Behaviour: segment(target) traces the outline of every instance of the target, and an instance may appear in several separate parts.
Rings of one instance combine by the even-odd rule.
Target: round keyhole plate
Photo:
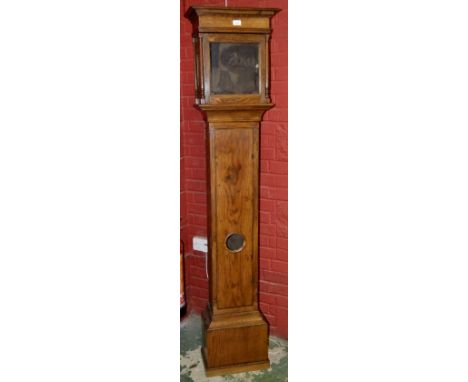
[[[232,233],[227,235],[225,242],[226,246],[230,252],[238,252],[242,250],[244,248],[245,244],[245,239],[243,235],[239,233]]]

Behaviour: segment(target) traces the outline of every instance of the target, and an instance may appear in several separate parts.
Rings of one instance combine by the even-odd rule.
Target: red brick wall
[[[287,123],[288,117],[287,82],[287,53],[288,49],[287,0],[228,0],[228,6],[243,6],[276,7],[283,10],[272,18],[271,61],[271,96],[275,107],[266,113],[261,125],[260,214],[260,308],[270,323],[271,333],[287,338],[288,330],[287,325],[288,298],[287,294],[288,234],[288,212],[287,208],[288,192],[288,162]],[[185,243],[187,296],[189,310],[200,311],[205,308],[208,298],[208,285],[205,268],[205,254],[192,250],[192,236],[197,235],[207,236],[207,186],[205,125],[201,112],[194,108],[194,74],[193,51],[191,39],[191,23],[182,16],[190,5],[211,5],[224,6],[224,0],[181,0],[181,41],[180,46],[181,68],[181,238]]]

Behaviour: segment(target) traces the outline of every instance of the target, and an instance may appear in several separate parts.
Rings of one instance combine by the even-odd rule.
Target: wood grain
[[[261,16],[251,15],[225,14],[221,15],[211,14],[199,15],[199,31],[204,32],[211,31],[213,28],[227,30],[237,32],[239,27],[233,25],[233,20],[240,20],[244,31],[245,29],[254,30],[264,30],[268,31],[270,27],[270,21]]]
[[[205,365],[209,375],[223,374],[231,370],[225,368],[234,368],[239,372],[243,370],[255,370],[258,368],[251,368],[254,364],[258,367],[268,367],[269,363],[268,356],[268,324],[259,312],[249,312],[241,314],[223,315],[211,316],[208,308],[203,315],[203,352]],[[241,369],[245,367],[250,369]]]
[[[193,6],[186,12],[186,17],[192,20],[193,23],[196,24],[199,32],[212,32],[217,33],[221,32],[242,33],[271,33],[270,22],[270,18],[280,10],[276,8],[253,8],[245,7],[241,8],[227,7]],[[232,19],[241,19],[241,26],[233,26]]]
[[[215,145],[217,150],[214,168],[216,180],[215,188],[217,204],[217,234],[216,238],[218,251],[217,280],[218,288],[217,305],[219,309],[253,305],[253,251],[252,242],[253,236],[254,192],[253,178],[254,166],[256,171],[257,163],[252,162],[254,146],[254,128],[244,128],[238,129],[232,128],[230,129],[217,129],[215,135]],[[226,237],[231,233],[241,233],[245,239],[245,247],[239,252],[234,253],[228,250],[225,244]]]

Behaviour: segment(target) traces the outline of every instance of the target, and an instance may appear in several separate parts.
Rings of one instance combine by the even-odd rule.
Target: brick
[[[193,196],[193,192],[185,192],[186,196],[186,199],[187,203],[195,203]]]
[[[265,115],[265,120],[269,121],[276,122],[280,121],[285,122],[288,120],[288,116],[287,109],[283,108],[284,109],[272,109],[268,115]]]
[[[204,157],[186,157],[186,164],[187,168],[206,168],[206,161]]]
[[[270,283],[269,285],[269,289],[270,293],[278,294],[280,295],[287,296],[288,294],[288,289],[286,285],[282,285],[274,283]]]
[[[196,203],[203,204],[207,204],[207,194],[205,193],[192,193],[193,199],[194,202]]]
[[[259,219],[260,223],[270,223],[270,214],[264,211],[260,211],[259,215]]]
[[[273,123],[275,128],[275,133],[277,136],[277,140],[279,136],[280,138],[281,140],[283,136],[287,136],[288,132],[288,122],[286,121],[278,121]]]
[[[191,176],[186,178],[190,178],[194,180],[200,180],[204,182],[205,184],[205,188],[207,187],[206,182],[206,180],[207,174],[205,169],[197,168],[192,168],[191,171]]]
[[[264,298],[262,296],[267,293],[269,293],[269,284],[265,282],[261,279],[259,281],[259,290],[260,298]]]
[[[204,158],[206,153],[206,150],[204,145],[195,145],[191,146],[185,145],[185,149],[184,152],[187,157],[193,157]],[[203,169],[206,174],[207,170],[206,165]],[[205,164],[205,160],[203,158],[203,160]]]
[[[186,184],[187,190],[192,191],[205,191],[206,189],[206,182],[198,180],[187,179]]]
[[[271,52],[272,54],[281,53],[287,53],[288,51],[288,39],[286,38],[275,38],[277,39],[272,39],[271,44]]]
[[[180,152],[181,156],[184,156],[181,158],[185,159],[185,157],[189,155],[189,148],[183,144],[182,139],[181,141],[181,147]],[[187,165],[184,165],[184,170],[186,166]]]
[[[197,231],[196,235],[201,236],[207,236],[207,223],[203,224],[193,224],[193,228],[196,229],[197,229]]]
[[[275,304],[271,304],[269,307],[269,314],[270,314],[275,317],[277,317],[277,311],[276,302]]]
[[[271,265],[270,264],[271,261],[272,260],[261,257],[259,259],[259,269],[264,269],[269,270],[271,269]]]
[[[267,270],[262,270],[263,278],[265,281],[269,281],[275,283],[284,284],[285,286],[288,282],[288,278],[287,274],[283,273],[275,272]]]
[[[272,72],[272,82],[275,81],[287,81],[288,79],[288,72],[287,67],[276,67],[278,68],[274,68]]]
[[[288,263],[285,261],[283,261],[271,260],[271,270],[277,272],[283,273],[287,273],[288,271]]]
[[[190,121],[196,121],[202,119],[202,117],[201,112],[193,108],[194,109],[183,109],[182,112],[183,118],[184,118]]]
[[[265,148],[261,147],[260,152],[260,158],[263,159],[276,159],[276,150],[273,148]]]
[[[189,6],[196,5],[208,5],[223,6],[225,5],[223,0],[202,0],[204,1],[196,0],[187,0],[186,3],[186,8],[188,9]],[[235,4],[233,4],[233,0],[230,0],[229,5],[231,6],[235,6]]]
[[[288,248],[288,242],[287,238],[283,238],[279,237],[277,239],[277,246],[278,248],[287,250]]]
[[[207,236],[207,228],[206,226],[202,227],[192,226],[188,226],[187,231],[190,236],[190,240],[192,240],[191,238],[194,236]],[[199,256],[199,252],[198,254],[194,254],[197,256]]]
[[[185,145],[204,145],[205,143],[205,135],[203,131],[195,132],[190,131],[192,132],[185,132],[182,137]]]
[[[194,60],[192,59],[181,59],[180,62],[180,70],[183,71],[193,71],[194,69]],[[193,89],[193,86],[192,87]]]
[[[190,237],[186,231],[188,230],[185,228],[182,230],[183,232],[180,236],[184,244],[184,248],[185,266],[185,271],[186,273],[189,266],[189,263],[187,257],[187,253],[191,252]]]
[[[192,168],[187,168],[186,170],[185,168],[184,174],[185,172],[185,177],[186,181],[188,179],[193,179],[193,173],[194,169]],[[192,191],[191,189],[190,191],[186,191],[188,192]]]
[[[281,11],[275,15],[274,19],[278,17],[279,18],[281,18],[284,11],[285,12],[288,8],[288,1],[286,0],[263,0],[264,4],[262,5],[265,7],[272,7],[281,9]]]
[[[275,103],[279,109],[283,110],[283,113],[287,113],[288,112],[284,110],[288,108],[288,97],[287,95],[279,94],[273,96],[273,103]],[[287,121],[287,116],[286,119]]]
[[[188,220],[189,224],[191,224],[201,226],[206,226],[207,224],[207,217],[205,216],[196,215],[188,213]]]
[[[189,298],[190,303],[191,301],[192,309],[196,311],[196,312],[200,312],[206,307],[208,299],[204,298],[199,298],[201,297],[190,295],[188,292]]]
[[[188,270],[189,271],[189,275],[192,279],[192,277],[196,277],[204,279],[206,279],[205,268],[205,260],[203,257],[203,260],[201,264],[197,264],[193,263],[192,264]],[[204,255],[204,254],[194,250],[193,249],[192,254]],[[195,259],[195,256],[192,258]],[[193,270],[194,272],[191,271]]]
[[[288,261],[288,251],[283,249],[277,249],[276,252],[276,259],[286,261]]]
[[[205,299],[208,299],[208,289],[204,288],[197,287],[193,287],[191,290],[191,293],[195,296]]]
[[[190,274],[199,278],[206,278],[206,272],[204,268],[196,267],[192,267],[190,270]]]
[[[242,7],[252,7],[252,1],[246,0],[230,0],[228,3],[229,6]],[[255,6],[260,7],[264,6],[262,0],[256,0],[255,2]],[[223,1],[219,1],[219,4],[223,6],[224,6],[224,2]]]
[[[276,159],[278,160],[287,161],[288,159],[288,139],[286,135],[282,136],[278,136],[277,140],[276,151]]]
[[[280,17],[287,8],[288,6],[288,1],[286,0],[263,0],[263,2],[262,6],[264,7],[268,7],[277,8],[281,9],[281,12],[277,14],[274,18],[279,17]]]
[[[182,140],[183,138],[183,134],[186,130],[189,125],[188,121],[181,119],[180,124],[180,131],[181,129],[180,136]],[[188,97],[181,97],[181,103],[182,101]]]
[[[197,287],[201,289],[208,289],[208,281],[206,278],[202,278],[194,276],[190,278],[191,284],[192,286]],[[205,296],[199,295],[197,296],[202,297],[204,297]]]
[[[277,201],[276,203],[277,217],[278,221],[284,224],[287,224],[288,218],[288,203],[283,201]]]
[[[181,104],[181,107],[191,107],[190,103],[189,103],[191,98],[193,101],[194,90],[194,86],[189,84],[181,83],[180,88],[180,90],[183,101]]]
[[[202,120],[196,120],[192,121],[186,121],[187,123],[188,129],[191,131],[198,131],[203,132],[203,133],[206,137],[206,133],[205,129],[206,125],[204,121]],[[192,100],[192,106],[193,104],[193,98]]]
[[[267,135],[272,134],[270,135],[276,134],[276,130],[277,124],[274,122],[269,121],[265,121],[261,123],[261,139],[262,139],[264,135]],[[265,115],[265,117],[267,116],[269,112],[268,111]]]
[[[270,197],[271,199],[287,201],[288,199],[288,189],[286,188],[276,188],[270,190]]]
[[[276,235],[276,225],[274,224],[261,224],[260,227],[260,234],[269,235]]]
[[[277,236],[281,238],[287,238],[288,236],[288,228],[287,224],[278,223],[276,224],[277,232]]]
[[[260,246],[265,247],[272,248],[276,248],[276,236],[260,235],[260,241],[259,239]]]
[[[191,225],[187,230],[190,244],[192,244],[193,235],[194,236],[202,236],[207,237],[207,228],[206,226],[201,228],[196,226]],[[194,256],[205,256],[205,253],[199,252],[200,251],[195,251],[192,249]],[[203,266],[201,267],[205,268],[205,261],[203,257]]]
[[[271,85],[271,91],[273,95],[283,94],[287,95],[288,93],[288,82],[286,81],[273,81]],[[276,108],[271,109],[269,113],[270,115],[274,113],[276,110],[277,112],[279,108],[275,107]],[[287,109],[285,112],[287,113]]]
[[[192,252],[191,256],[194,262],[193,265],[205,270],[206,256],[207,258],[206,253],[197,251],[192,251]],[[191,236],[190,240],[192,240],[194,238]]]
[[[272,30],[273,28],[272,36],[272,40],[274,39],[283,38],[287,38],[288,36],[288,25],[280,22],[275,16],[272,20]]]
[[[260,144],[262,148],[267,148],[269,147],[274,148],[276,145],[276,139],[274,135],[268,135],[264,134],[266,135],[262,135],[260,140]]]
[[[277,297],[276,295],[276,303],[278,307],[283,307],[287,308],[288,306],[288,297],[278,295]]]
[[[277,121],[287,122],[288,120],[288,109],[285,107],[279,108],[279,107],[275,110]],[[287,93],[287,88],[286,91]]]
[[[260,185],[264,185],[272,187],[276,186],[276,176],[271,174],[261,174],[260,177]]]
[[[275,326],[276,327],[272,327],[271,332],[274,335],[281,338],[288,339],[288,327],[279,327],[279,328]]]
[[[264,312],[264,315],[270,325],[274,326],[276,323],[276,317],[273,316],[269,314],[265,314]]]
[[[192,253],[188,254],[187,253],[187,258],[188,264],[190,268],[196,266],[201,267],[203,263],[204,265],[204,259],[200,257],[202,256],[197,256]],[[191,238],[190,241],[191,243]],[[186,244],[188,244],[187,242]],[[187,249],[187,246],[186,247]]]
[[[276,249],[272,248],[260,247],[259,250],[260,257],[268,258],[271,259],[275,259],[276,257]]]
[[[188,207],[188,211],[191,213],[203,215],[206,215],[207,213],[207,206],[205,205],[194,204],[190,204]]]
[[[288,162],[282,161],[272,161],[274,160],[270,161],[269,162],[270,173],[281,174],[287,174],[288,172]]]
[[[275,305],[276,303],[276,298],[275,296],[268,293],[260,293],[259,299],[261,303],[262,302],[271,305]]]
[[[261,174],[260,179],[260,184],[264,186],[275,187],[287,187],[288,183],[288,179],[287,175],[281,174],[272,174],[264,173],[266,174]]]
[[[276,210],[276,201],[265,199],[261,199],[259,203],[259,206],[261,210],[275,212]]]
[[[180,79],[181,82],[184,83],[190,83],[194,84],[194,73],[192,72],[181,72]]]
[[[269,170],[269,161],[267,160],[261,160],[260,163],[260,171],[263,172],[268,172]]]
[[[260,196],[259,194],[260,199],[260,203],[264,200],[272,199],[270,197],[272,189],[271,187],[264,186],[260,185]],[[260,174],[260,177],[264,175],[262,174]]]
[[[279,330],[284,333],[287,333],[288,321],[288,310],[284,308],[280,307],[277,308],[277,313],[276,318],[277,316],[277,322],[278,330]]]
[[[190,59],[193,63],[194,59],[194,54],[192,49],[187,47],[186,40],[185,38],[184,43],[185,41],[185,47],[181,46],[183,45],[181,43],[180,56],[181,61],[186,59]]]
[[[288,56],[287,52],[280,52],[276,51],[271,53],[271,65],[274,66],[276,65],[279,66],[285,65],[286,66],[288,62]],[[281,40],[284,40],[282,37]],[[277,41],[279,40],[278,38]]]

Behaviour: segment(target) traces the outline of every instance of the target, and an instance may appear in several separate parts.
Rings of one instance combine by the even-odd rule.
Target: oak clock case
[[[195,59],[195,104],[204,114],[208,127],[207,131],[209,182],[208,262],[209,274],[209,303],[203,314],[203,341],[202,354],[208,376],[269,368],[268,349],[269,326],[259,308],[258,299],[258,211],[259,177],[259,135],[260,123],[264,112],[272,107],[269,92],[269,42],[271,31],[271,18],[280,10],[271,8],[244,8],[198,7],[194,6],[187,11],[186,16],[192,21]]]

